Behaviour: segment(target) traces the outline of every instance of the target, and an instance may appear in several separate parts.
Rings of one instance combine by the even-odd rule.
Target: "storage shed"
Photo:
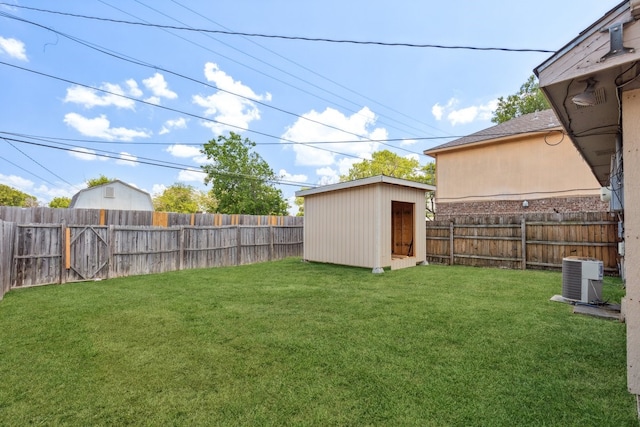
[[[127,210],[150,211],[154,210],[153,204],[150,194],[125,183],[119,180],[115,180],[105,184],[81,190],[73,196],[69,208]]]
[[[304,259],[308,261],[331,263],[370,268],[376,273],[382,273],[384,268],[398,269],[425,263],[426,255],[425,192],[435,190],[435,186],[381,175],[362,179],[298,191],[295,196],[304,197]]]

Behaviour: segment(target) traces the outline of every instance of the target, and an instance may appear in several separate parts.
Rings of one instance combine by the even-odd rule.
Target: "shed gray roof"
[[[339,190],[380,183],[384,183],[418,189],[425,191],[435,191],[436,187],[432,185],[383,175],[379,175],[371,177],[365,178],[344,182],[298,191],[295,193],[296,197],[302,197],[314,194],[322,193]]]
[[[424,151],[424,154],[429,155],[436,152],[470,144],[523,134],[535,132],[547,131],[561,126],[559,121],[553,110],[550,109],[523,115],[505,122],[449,142]]]
[[[89,187],[81,190],[72,196],[69,208],[73,208],[77,202],[79,198],[82,193],[97,191],[99,191],[95,189],[110,186],[108,185],[119,184],[139,193],[150,200],[151,200],[150,194],[133,186],[122,181],[117,179],[114,180],[107,183],[98,185],[93,187]]]

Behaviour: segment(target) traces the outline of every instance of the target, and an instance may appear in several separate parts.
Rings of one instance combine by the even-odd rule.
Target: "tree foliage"
[[[183,213],[210,212],[215,212],[215,201],[211,196],[198,190],[192,186],[180,183],[175,183],[153,198],[154,209],[157,211]]]
[[[65,197],[55,197],[50,201],[49,206],[51,208],[67,208],[69,207],[71,202],[71,198]]]
[[[388,150],[383,150],[372,153],[372,159],[360,162],[353,165],[346,175],[340,175],[340,181],[346,181],[380,175],[384,175],[428,184],[435,185],[436,170],[434,161],[421,166],[417,159],[404,157],[398,155]],[[426,207],[427,211],[434,215],[434,192],[428,192],[426,195]]]
[[[418,160],[414,158],[409,158],[400,156],[388,150],[373,152],[371,160],[364,160],[353,165],[346,175],[341,175],[340,178],[342,182],[379,175],[383,175],[431,184],[435,183],[435,164],[431,163],[421,166]]]
[[[537,81],[534,75],[531,75],[525,83],[520,88],[516,94],[509,95],[506,99],[503,97],[498,98],[498,106],[491,121],[495,123],[502,123],[525,114],[532,113],[538,111],[542,111],[550,108],[549,103],[540,89]]]
[[[6,185],[0,184],[0,205],[5,206],[28,207],[34,207],[38,206],[37,198],[33,196]]]
[[[271,184],[277,177],[267,163],[260,155],[251,151],[256,144],[247,138],[243,140],[240,135],[230,132],[229,136],[222,135],[217,138],[206,143],[201,151],[212,162],[201,167],[207,174],[205,180],[206,184],[212,183],[211,193],[218,202],[217,212],[227,214],[272,215],[286,215],[288,206],[287,202],[283,199],[282,192]]]
[[[96,178],[88,179],[86,182],[88,188],[90,188],[106,184],[111,182],[115,180],[114,178],[109,178],[104,175],[101,174],[100,176]]]

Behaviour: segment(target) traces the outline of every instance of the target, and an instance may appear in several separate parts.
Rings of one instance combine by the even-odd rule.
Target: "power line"
[[[175,72],[162,67],[142,62],[88,42],[70,35],[60,32],[52,28],[21,18],[0,11],[0,16],[2,16],[37,26],[69,39],[88,48],[112,57],[141,66],[165,72],[180,78],[203,85],[207,87],[239,97],[246,100],[283,113],[323,126],[348,134],[361,138],[365,141],[372,141],[370,138],[309,118],[240,94],[224,89],[218,87],[209,83]],[[112,94],[140,102],[147,103],[143,101],[89,86],[78,84],[78,85]],[[194,116],[207,120],[242,130],[246,130],[250,132],[256,132],[251,130],[205,118],[198,116]],[[413,154],[422,155],[422,153],[418,153],[404,148],[394,146],[381,142],[384,145]],[[284,141],[289,141],[284,138],[279,138]],[[167,107],[159,106],[159,107],[170,109]],[[346,155],[342,153],[335,153],[337,154]]]
[[[441,130],[388,106],[354,90],[351,88],[325,76],[308,67],[305,66],[255,41],[250,38],[244,37],[247,41],[276,56],[314,75],[339,87],[340,88],[374,103],[388,110],[428,127],[440,132],[447,133]],[[207,16],[196,11],[175,0],[170,1],[204,19],[229,31],[233,31],[220,23],[213,20]],[[419,129],[405,123],[395,120],[399,123],[419,131]],[[255,56],[244,53],[259,61]],[[338,96],[332,92],[324,90],[329,93]],[[353,105],[358,105],[354,102],[350,101]],[[286,71],[276,68],[281,71],[286,73]],[[213,39],[221,43],[219,39]],[[228,46],[233,47],[227,44],[224,44]],[[381,117],[387,117],[383,115]],[[310,84],[307,80],[306,82]]]
[[[411,140],[421,141],[447,139],[468,137],[471,135],[453,135],[453,136],[402,138],[378,139],[369,139],[365,141],[359,140],[309,141],[295,141],[276,142],[272,143],[268,142],[255,142],[256,145],[313,144],[341,144],[367,142],[399,142]],[[4,131],[0,131],[0,134],[32,138],[47,138],[53,140],[81,142],[101,144],[112,144],[113,141],[96,140],[75,138],[67,138],[51,136],[34,135]],[[512,132],[484,133],[481,136],[496,138],[508,136],[514,136],[526,134],[560,134],[564,136],[568,135],[566,132],[558,130],[550,130],[547,128],[541,128],[528,131]],[[195,146],[203,146],[202,142],[195,143],[175,142],[146,142],[124,141],[118,141],[118,144],[137,145],[147,145],[170,146],[174,145]]]
[[[136,159],[131,159],[123,158],[120,154],[101,150],[97,150],[97,152],[91,153],[95,156],[141,164],[171,169],[198,172],[202,173],[206,176],[206,173],[191,166],[170,162],[141,157],[136,157]],[[45,144],[37,142],[29,141],[13,138],[3,138],[6,142],[10,141],[42,147],[81,154],[87,154],[87,152],[81,149],[83,147],[68,148]],[[317,187],[315,184],[304,183],[280,179],[271,180],[267,179],[266,182],[276,184],[300,187],[304,186]],[[245,179],[249,179],[254,180],[259,179],[254,176],[228,172],[217,171],[216,174]],[[44,181],[49,182],[39,177],[38,177]],[[59,144],[63,146],[68,144]]]
[[[266,73],[259,69],[250,66],[200,44],[174,33],[164,28],[159,28],[169,34],[204,50],[208,51],[239,65],[259,74],[297,90],[301,92],[358,115],[363,115],[358,111],[313,93],[291,83]],[[307,84],[356,106],[358,104],[340,95],[323,88],[286,71],[272,65],[260,59],[246,53],[236,48],[213,37],[209,34],[203,34],[218,42],[250,57],[266,65]],[[100,2],[122,13],[140,20],[145,23],[149,22],[102,0],[97,0]],[[405,131],[391,124],[378,120],[379,123],[398,130]],[[414,129],[420,130],[412,126],[395,120],[397,122]],[[149,6],[145,5],[147,7],[162,14],[163,13]],[[388,116],[381,115],[383,118]]]
[[[0,155],[0,159],[1,159],[21,170],[55,187],[55,184],[52,183],[46,179],[41,177],[37,175],[33,172],[24,168],[13,162],[1,156]]]
[[[18,148],[5,138],[1,138],[16,150],[22,154],[30,160],[35,163],[43,169],[67,184],[73,187],[75,186],[69,182],[52,171],[34,159],[23,151]],[[45,182],[47,182],[53,185],[53,184],[48,181]]]
[[[169,29],[184,31],[253,37],[292,40],[346,44],[375,45],[393,47],[430,48],[487,51],[522,52],[545,53],[555,53],[554,50],[522,48],[487,47],[452,45],[424,44],[397,42],[365,41],[342,39],[318,38],[299,36],[292,36],[243,32],[185,27],[130,21],[108,18],[62,12],[5,3],[0,3],[2,5],[58,15],[123,24]]]
[[[239,126],[230,124],[206,117],[165,106],[156,104],[125,95],[88,85],[83,84],[67,79],[19,66],[0,61],[0,65],[3,65],[18,69],[38,75],[75,85],[87,88],[104,93],[124,98],[150,106],[186,115],[198,119],[215,123],[263,136],[268,138],[282,140],[288,142],[306,146],[312,148],[348,157],[360,159],[360,157],[350,154],[315,146],[310,143],[303,143],[280,137],[268,134],[264,132],[253,130]],[[368,141],[359,141],[363,143]]]

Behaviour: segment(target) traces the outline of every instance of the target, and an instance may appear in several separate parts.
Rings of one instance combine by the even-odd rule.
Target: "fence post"
[[[70,266],[71,257],[70,244],[70,230],[64,222],[60,225],[61,231],[60,245],[61,251],[60,274],[59,284],[62,284],[66,282],[66,275],[67,271]]]
[[[114,267],[115,242],[115,227],[113,224],[109,226],[107,235],[108,241],[108,257],[107,255],[108,260],[107,279],[111,278],[113,277]]]
[[[450,241],[450,261],[449,265],[454,265],[454,221],[450,222],[449,233],[450,233],[449,237]]]
[[[521,235],[522,259],[521,266],[522,270],[526,270],[527,255],[526,252],[526,220],[524,216],[523,216],[521,220]]]
[[[185,246],[185,227],[181,226],[180,228],[179,235],[179,251],[178,270],[183,270],[184,266]],[[192,222],[193,220],[193,213],[192,215]]]
[[[271,224],[271,226],[269,226],[269,245],[270,243],[269,250],[269,261],[272,261],[274,258],[274,228]]]
[[[237,230],[237,250],[236,261],[236,265],[241,265],[241,252],[242,248],[241,233],[241,229],[239,223],[237,226],[236,224]]]

